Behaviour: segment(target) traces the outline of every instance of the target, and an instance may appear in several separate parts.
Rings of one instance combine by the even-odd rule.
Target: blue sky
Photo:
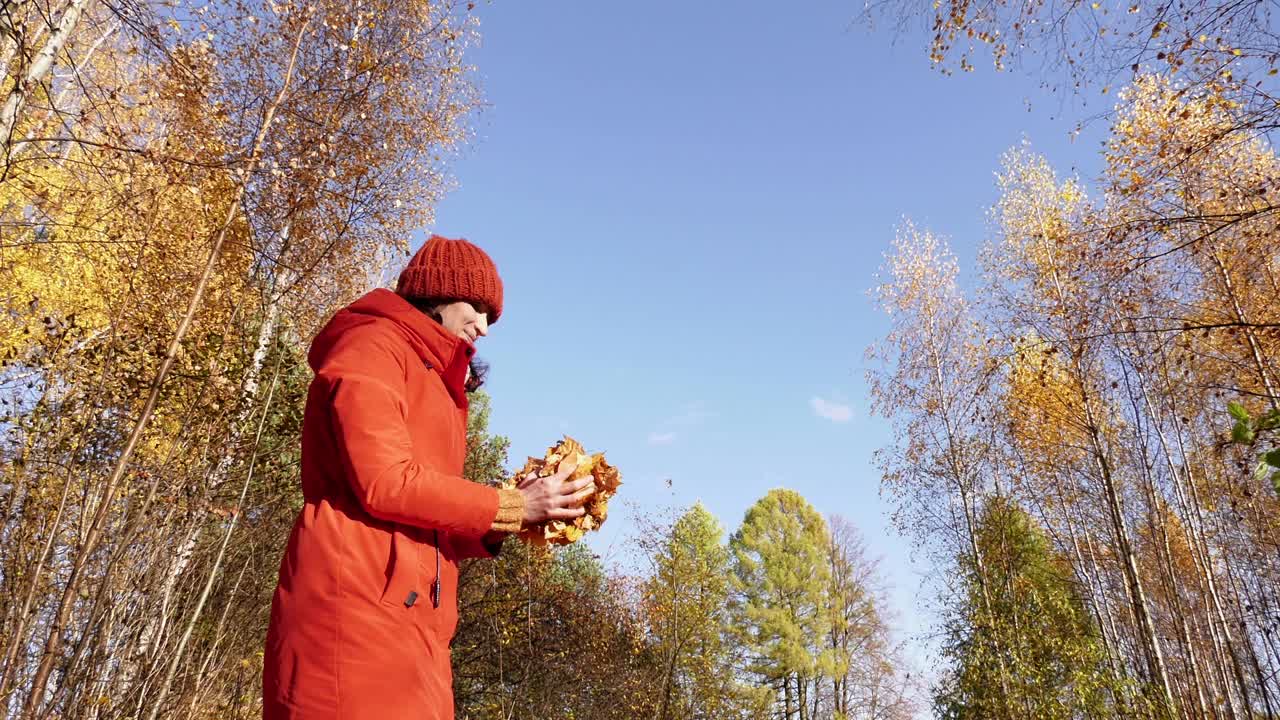
[[[452,165],[459,185],[439,206],[433,231],[478,242],[495,258],[506,283],[506,310],[480,351],[491,362],[492,430],[511,438],[514,465],[568,432],[621,468],[625,483],[607,525],[588,542],[608,560],[625,558],[636,515],[701,500],[732,533],[749,505],[773,487],[795,488],[824,513],[840,513],[859,525],[892,586],[891,600],[904,636],[923,632],[929,623],[914,603],[924,567],[912,567],[908,545],[892,531],[871,456],[889,437],[882,421],[869,416],[862,353],[887,327],[866,295],[896,226],[904,216],[949,236],[964,262],[986,237],[985,210],[997,199],[993,176],[1001,152],[1027,138],[1062,171],[1097,171],[1097,139],[1068,141],[1079,107],[1044,94],[1031,74],[987,71],[946,77],[929,67],[925,35],[873,32],[857,22],[860,2],[678,2],[620,3],[500,0],[478,6],[483,44],[472,55],[489,106],[478,119],[475,141]]]

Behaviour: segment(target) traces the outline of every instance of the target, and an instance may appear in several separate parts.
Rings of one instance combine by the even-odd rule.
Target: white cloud
[[[649,434],[648,441],[649,445],[670,445],[676,440],[676,433],[672,432],[653,432]]]
[[[845,404],[835,402],[826,400],[820,397],[815,396],[810,401],[811,408],[817,416],[824,418],[833,422],[842,423],[850,421],[853,415],[853,411],[851,407]]]

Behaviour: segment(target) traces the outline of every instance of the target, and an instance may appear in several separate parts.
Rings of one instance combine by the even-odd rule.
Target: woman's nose
[[[487,336],[488,324],[486,313],[482,313],[477,316],[476,326],[479,336]]]

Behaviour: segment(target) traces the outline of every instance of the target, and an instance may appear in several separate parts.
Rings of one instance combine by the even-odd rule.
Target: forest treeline
[[[13,0],[0,9],[0,400],[0,695],[6,716],[29,718],[253,717],[258,711],[259,655],[281,550],[298,509],[298,438],[307,384],[306,341],[337,308],[383,278],[449,185],[448,166],[481,101],[466,54],[476,32],[472,3],[381,0],[243,3]],[[943,667],[931,691],[933,713],[942,718],[1256,718],[1280,715],[1280,440],[1280,302],[1280,174],[1273,141],[1280,120],[1274,4],[1233,2],[1072,3],[945,0],[927,5],[886,0],[867,10],[872,19],[926,29],[933,61],[945,71],[972,69],[985,53],[1002,69],[1034,67],[1065,97],[1106,99],[1102,177],[1065,177],[1025,144],[1001,157],[991,236],[969,284],[940,236],[905,223],[874,295],[890,314],[892,331],[873,351],[872,395],[895,440],[879,457],[899,525],[933,561]],[[850,524],[781,489],[759,500],[730,534],[699,505],[644,530],[634,552],[644,571],[624,573],[577,547],[546,556],[511,542],[498,560],[467,565],[454,656],[460,717],[480,718],[911,718],[915,685],[889,628],[876,567]],[[504,473],[506,444],[486,431],[486,398],[477,395],[471,433],[470,476],[491,483]]]
[[[943,69],[967,71],[987,53],[998,67],[1034,68],[1078,106],[1106,98],[1102,177],[1084,180],[1059,173],[1026,142],[1001,157],[990,235],[967,278],[941,235],[908,222],[901,227],[875,293],[893,329],[870,353],[883,361],[870,376],[877,411],[893,424],[894,444],[880,453],[884,481],[903,531],[918,536],[935,564],[944,673],[933,689],[934,712],[939,718],[1260,718],[1280,715],[1280,454],[1276,452],[1280,401],[1280,170],[1273,140],[1280,116],[1276,80],[1280,51],[1272,3],[1190,2],[1123,3],[981,2],[953,0],[923,10],[914,3],[881,3],[872,12],[876,19],[923,23],[933,35],[932,57]]]
[[[307,342],[330,315],[403,262],[413,231],[429,223],[454,150],[466,140],[479,97],[466,56],[476,27],[472,3],[391,0],[242,3],[16,0],[0,10],[0,61],[6,69],[0,108],[0,430],[0,706],[10,718],[242,718],[260,715],[261,650],[281,554],[299,507],[299,436],[308,383]],[[579,547],[548,555],[511,540],[497,561],[467,564],[461,596],[463,622],[454,645],[459,716],[471,718],[754,718],[776,706],[795,717],[902,717],[908,705],[872,562],[852,526],[824,518],[795,493],[779,492],[762,499],[731,539],[701,505],[647,530],[632,561],[649,570],[625,575]],[[467,476],[493,484],[506,477],[506,442],[487,434],[487,397],[474,397]]]

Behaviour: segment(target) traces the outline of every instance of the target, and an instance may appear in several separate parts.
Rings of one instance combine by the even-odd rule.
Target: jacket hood
[[[459,337],[450,334],[437,322],[421,312],[400,296],[390,290],[379,288],[366,294],[338,312],[313,339],[308,355],[308,361],[313,371],[318,371],[337,342],[347,331],[371,323],[377,323],[389,329],[402,339],[424,363],[439,370],[447,379],[461,369],[463,377],[475,347]]]

